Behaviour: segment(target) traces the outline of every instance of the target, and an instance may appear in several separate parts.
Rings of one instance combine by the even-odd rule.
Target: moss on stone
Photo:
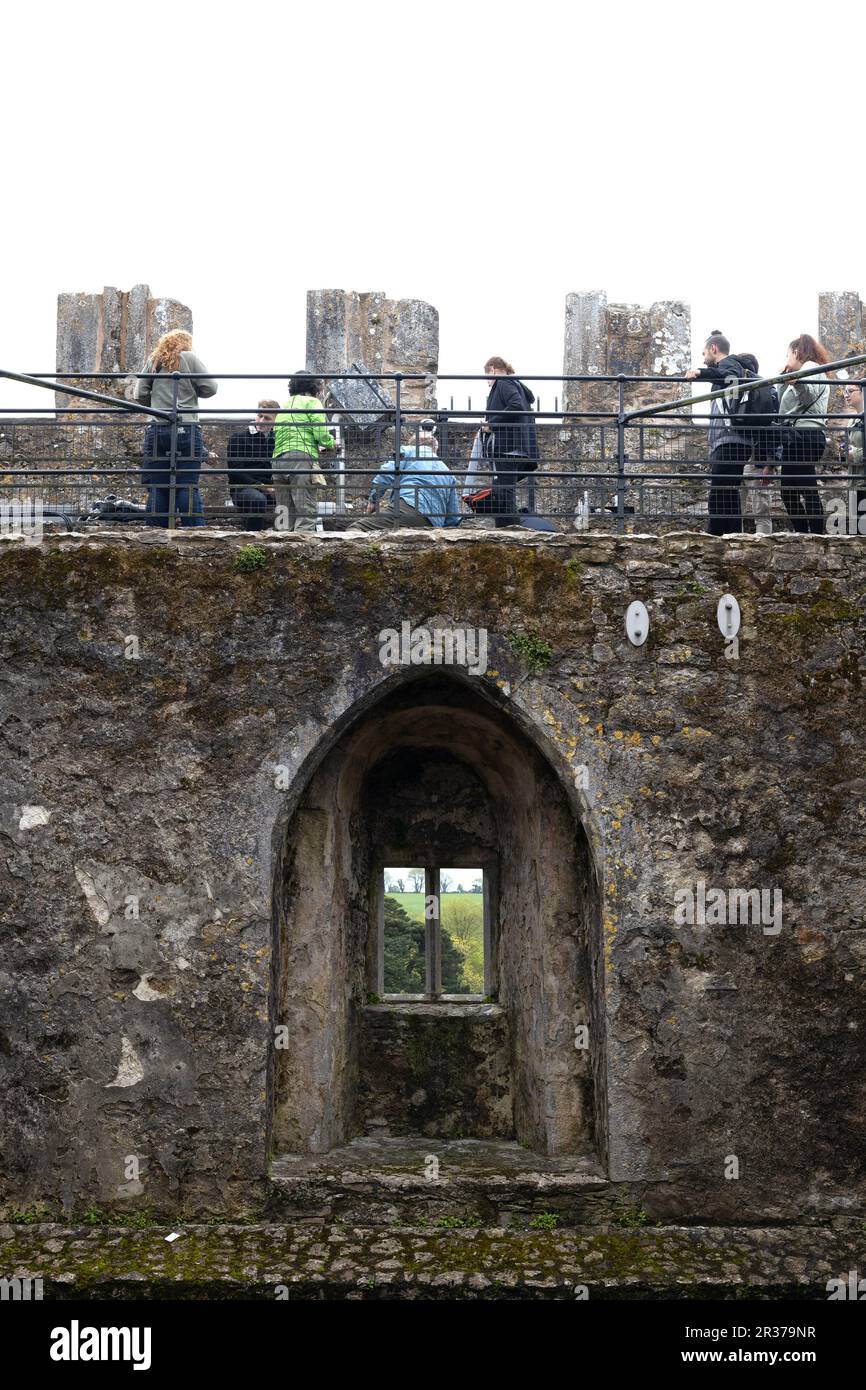
[[[508,641],[513,650],[523,661],[530,675],[537,675],[551,663],[553,656],[553,649],[550,643],[543,638],[536,629],[524,632],[512,632],[508,634]]]

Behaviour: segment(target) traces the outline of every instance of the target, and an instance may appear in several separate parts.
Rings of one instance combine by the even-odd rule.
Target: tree
[[[449,892],[453,881],[450,875],[443,872],[440,875],[440,892],[445,893]]]
[[[462,883],[460,883],[457,887],[457,892],[462,894],[464,891],[464,887]]]
[[[384,897],[384,990],[386,994],[419,994],[425,991],[425,923],[411,919],[400,903],[390,895]],[[442,931],[442,983],[445,994],[467,992],[467,984],[463,976],[464,957],[447,932]]]
[[[424,892],[425,884],[425,877],[424,870],[420,868],[411,868],[407,870],[407,876],[412,884],[412,890],[416,893]]]
[[[468,897],[461,898],[457,895],[451,895],[442,905],[443,962],[446,935],[462,958],[462,971],[463,989],[469,993],[483,993],[484,978],[483,927],[483,908],[481,902]]]

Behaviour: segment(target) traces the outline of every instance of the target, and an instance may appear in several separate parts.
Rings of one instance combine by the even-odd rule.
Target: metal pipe
[[[81,388],[57,387],[53,381],[44,381],[35,377],[0,369],[0,377],[55,391],[60,393],[94,400],[131,413],[146,414],[164,420],[170,420],[168,413],[115,397],[104,395]]]
[[[177,407],[179,388],[179,372],[172,373],[173,381],[173,395],[170,444],[170,468],[168,514],[168,528],[172,530],[176,529],[176,519],[175,515],[176,501],[176,473],[177,451],[178,413]]]
[[[702,396],[691,396],[636,409],[627,414],[627,420],[648,415],[655,415],[685,406],[691,406],[720,398],[783,382],[787,384],[799,379],[827,374],[866,362],[866,353],[813,368],[804,368],[792,373],[783,373],[766,378],[743,380]],[[826,384],[837,385],[833,382]]]
[[[621,533],[625,529],[625,433],[625,376],[621,375],[618,379],[617,451],[617,472],[618,480],[617,503],[617,528]]]

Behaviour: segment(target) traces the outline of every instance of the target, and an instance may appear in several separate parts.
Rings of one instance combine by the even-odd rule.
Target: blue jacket
[[[414,445],[401,449],[402,459],[399,483],[399,495],[401,499],[421,512],[435,526],[453,527],[460,524],[461,515],[458,503],[456,481],[445,465],[428,446],[422,445],[419,451]],[[372,500],[380,498],[386,490],[394,490],[394,460],[389,460],[383,464],[372,482],[370,496]]]

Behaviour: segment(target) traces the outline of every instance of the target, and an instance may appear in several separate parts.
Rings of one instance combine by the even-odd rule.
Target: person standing
[[[335,439],[327,428],[324,407],[318,396],[322,384],[310,372],[302,371],[294,374],[289,383],[290,398],[275,420],[272,471],[277,508],[287,508],[289,530],[310,533],[316,532],[318,492],[326,483],[318,468],[319,454],[336,450]]]
[[[850,381],[843,389],[846,411],[858,414],[845,431],[839,455],[847,465],[847,473],[851,476],[846,489],[854,494],[854,514],[852,532],[858,534],[866,534],[866,456],[866,440],[864,436],[864,390],[862,385]]]
[[[751,439],[753,450],[753,461],[744,464],[741,500],[744,521],[750,514],[754,519],[755,534],[771,535],[773,531],[772,510],[773,472],[768,465],[771,460],[771,451],[775,444],[775,432],[772,419],[769,423],[751,427]],[[752,354],[740,353],[735,355],[749,377],[758,378],[760,374],[758,359]],[[774,415],[778,408],[778,398],[775,388],[768,388],[772,401]],[[750,425],[743,425],[748,430]]]
[[[712,400],[708,436],[711,471],[707,532],[715,535],[742,532],[742,515],[740,503],[740,489],[745,463],[751,458],[752,446],[746,435],[737,427],[736,414],[741,404],[740,393],[733,392]],[[685,380],[700,380],[710,382],[714,390],[737,384],[744,377],[744,369],[739,359],[730,353],[730,340],[718,330],[714,330],[707,339],[703,351],[704,367],[685,372]]]
[[[258,410],[254,422],[231,436],[227,446],[228,483],[234,507],[244,516],[246,530],[259,530],[268,528],[265,515],[274,505],[271,466],[274,443],[274,423],[280,408],[279,402],[268,399],[258,401]]]
[[[779,408],[779,428],[782,500],[795,531],[824,534],[824,516],[819,494],[816,465],[823,456],[826,445],[826,419],[831,387],[806,377],[783,385]],[[783,373],[824,366],[830,359],[827,349],[811,335],[803,334],[790,342]]]
[[[175,509],[183,525],[203,525],[203,504],[198,486],[201,464],[209,456],[198,421],[197,406],[200,397],[211,398],[217,393],[218,385],[193,351],[191,334],[184,330],[171,330],[161,337],[136,381],[133,394],[134,400],[160,410],[171,410],[175,404],[175,384],[172,373],[179,373],[176,401],[178,412]],[[143,446],[144,462],[141,479],[148,488],[148,525],[169,526],[170,471],[166,466],[156,467],[157,460],[171,459],[172,425],[154,422],[146,427]]]
[[[533,392],[516,377],[513,367],[501,357],[493,356],[485,362],[484,370],[490,388],[481,430],[484,443],[484,458],[492,461],[494,476],[492,491],[484,506],[475,506],[476,514],[486,511],[494,515],[497,529],[519,523],[515,501],[517,481],[538,467],[538,449],[535,419],[531,408],[535,399]]]

